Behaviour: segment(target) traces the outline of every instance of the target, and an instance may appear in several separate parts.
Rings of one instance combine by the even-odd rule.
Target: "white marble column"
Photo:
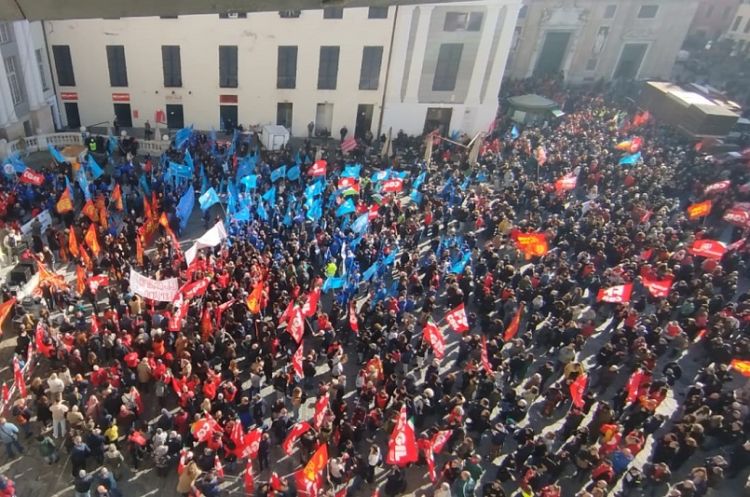
[[[0,77],[0,127],[4,127],[18,120],[15,112],[11,94],[4,62],[5,56],[0,49]]]
[[[28,21],[18,21],[13,23],[19,55],[19,61],[22,71],[26,97],[31,111],[36,110],[46,105],[44,98],[40,76],[29,23]]]

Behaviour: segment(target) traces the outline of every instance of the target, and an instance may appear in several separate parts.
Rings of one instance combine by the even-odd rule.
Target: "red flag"
[[[731,359],[730,367],[734,369],[741,374],[746,377],[750,377],[750,361],[737,359]]]
[[[569,386],[570,392],[571,397],[575,406],[581,409],[584,405],[583,395],[587,385],[588,377],[585,373],[577,377]]]
[[[554,186],[555,190],[558,194],[575,189],[577,185],[577,176],[573,171],[563,176],[556,180]]]
[[[245,488],[245,492],[249,495],[254,495],[254,488],[253,467],[252,460],[248,460],[246,468],[243,472],[243,480]]]
[[[87,283],[92,294],[96,294],[98,288],[104,286],[104,287],[109,286],[109,276],[102,274],[93,276],[88,279]]]
[[[387,180],[382,183],[381,192],[386,193],[390,193],[401,192],[403,188],[403,180],[400,178],[396,178]]]
[[[46,357],[50,358],[54,350],[54,346],[44,343],[45,331],[41,324],[41,320],[37,325],[35,332],[35,343],[36,349]]]
[[[633,287],[632,283],[626,283],[628,284],[619,285],[599,290],[597,297],[597,301],[601,302],[602,301],[612,303],[625,303],[629,302]]]
[[[8,300],[0,304],[0,335],[2,335],[2,325],[5,320],[8,316],[13,308],[17,300],[16,297],[13,297]]]
[[[356,333],[360,332],[359,331],[358,322],[356,312],[356,303],[354,299],[350,302],[349,309],[349,321],[350,329]]]
[[[455,332],[461,333],[465,331],[469,330],[468,320],[465,311],[464,304],[462,303],[454,309],[448,312],[445,318],[451,327]]]
[[[216,311],[216,322],[218,327],[220,327],[221,323],[221,318],[223,314],[230,306],[234,304],[235,300],[236,299],[232,299],[228,301],[217,306]]]
[[[492,376],[494,373],[492,366],[489,360],[487,348],[486,337],[482,334],[481,351],[481,359],[482,365],[488,375]]]
[[[238,456],[240,459],[245,458],[251,460],[257,456],[262,435],[262,431],[260,428],[256,428],[247,432],[243,438],[242,447]]]
[[[693,220],[700,217],[704,217],[709,215],[711,211],[712,205],[712,200],[705,200],[705,201],[698,203],[693,204],[687,207],[687,213],[689,219]]]
[[[735,203],[732,207],[726,210],[721,219],[729,223],[742,228],[746,228],[750,227],[750,210],[746,209],[742,206]]]
[[[436,474],[434,455],[431,442],[429,439],[420,438],[417,442],[418,446],[421,450],[425,457],[426,462],[428,467],[428,472],[430,479],[434,484],[437,478],[437,472]]]
[[[286,323],[288,324],[290,319],[293,317],[293,313],[295,301],[293,297],[289,302],[286,308],[280,316],[279,319],[279,325]]]
[[[304,470],[298,470],[295,474],[295,479],[297,491],[300,497],[317,497],[319,487],[322,482],[322,477],[316,477],[316,479],[312,480],[307,479]]]
[[[303,421],[294,424],[282,444],[283,449],[285,454],[291,456],[293,450],[293,446],[296,441],[300,436],[306,432],[311,429],[311,425],[307,422]]]
[[[89,218],[93,222],[98,222],[98,213],[96,208],[92,200],[88,200],[82,208],[81,212]]]
[[[516,245],[525,255],[527,259],[544,256],[549,251],[549,247],[545,233],[521,233],[515,230],[510,234],[516,243]]]
[[[708,196],[709,195],[717,193],[721,193],[726,191],[730,188],[731,184],[731,180],[723,180],[725,181],[720,181],[707,186],[704,191],[704,195]]]
[[[264,281],[260,281],[256,283],[248,297],[246,303],[248,309],[252,314],[256,314],[260,313],[261,307],[261,303],[263,294],[264,286]]]
[[[241,452],[244,448],[244,434],[242,425],[240,421],[237,419],[233,421],[232,428],[229,433],[229,437],[235,447],[234,452],[237,457],[240,457]]]
[[[10,394],[9,389],[6,383],[4,382],[3,381],[2,390],[2,399],[4,404],[8,404],[7,403],[10,398]]]
[[[432,449],[435,454],[440,454],[446,444],[450,439],[452,435],[452,430],[441,430],[434,434],[431,443]]]
[[[730,251],[738,250],[744,247],[746,243],[746,238],[741,238],[741,239],[734,242],[727,246],[727,251],[732,252]]]
[[[291,319],[287,325],[287,330],[294,339],[297,344],[301,343],[304,333],[304,320],[303,316],[302,311],[299,307],[295,307],[293,311]]]
[[[359,192],[359,180],[355,178],[347,177],[343,177],[338,180],[337,186],[338,190],[352,188]]]
[[[327,466],[329,457],[328,454],[328,447],[326,443],[322,443],[317,449],[303,469],[303,474],[308,481],[317,481],[320,477],[322,472]]]
[[[318,160],[307,170],[307,174],[312,177],[317,176],[325,176],[327,172],[327,161],[323,160]]]
[[[694,255],[719,260],[723,257],[727,250],[726,246],[722,242],[706,239],[699,240],[695,240],[693,244],[689,249],[689,252]]]
[[[142,399],[140,394],[136,387],[131,387],[130,393],[136,406],[137,412],[139,415],[144,412],[144,407]]]
[[[33,171],[31,168],[27,167],[20,176],[19,179],[20,183],[32,184],[36,186],[40,186],[44,183],[45,179],[44,174]]]
[[[180,288],[178,292],[183,295],[186,300],[190,300],[196,297],[204,295],[207,290],[209,286],[210,280],[209,278],[203,278],[193,282],[187,283]]]
[[[655,297],[668,297],[673,281],[673,277],[669,277],[661,280],[651,279],[647,277],[642,277],[643,284],[648,290],[651,295]]]
[[[434,354],[437,359],[442,359],[445,354],[445,339],[440,329],[435,324],[428,320],[423,329],[423,339],[432,347]]]
[[[223,478],[224,476],[224,469],[219,458],[218,454],[215,455],[214,465],[216,472],[216,473],[219,478]]]
[[[269,484],[274,491],[278,491],[282,490],[283,486],[283,484],[281,480],[276,472],[272,472]]]
[[[302,344],[300,344],[297,350],[294,354],[292,358],[292,362],[293,368],[297,376],[301,378],[304,376],[303,371],[303,348],[304,348]]]
[[[73,204],[71,196],[70,188],[65,188],[65,189],[60,196],[56,205],[56,209],[59,214],[62,214],[73,211]]]
[[[402,406],[400,411],[398,420],[396,425],[389,440],[388,449],[386,456],[386,463],[403,467],[418,460],[418,449],[413,426],[407,418],[406,406]]]
[[[322,424],[327,409],[329,405],[329,395],[327,392],[317,400],[315,406],[315,412],[313,418],[313,426],[318,430]]]
[[[346,153],[356,149],[357,145],[357,142],[355,137],[354,136],[350,136],[350,137],[341,142],[341,148],[342,152]]]
[[[314,316],[317,310],[318,304],[320,298],[321,292],[321,287],[317,287],[310,292],[307,296],[306,300],[302,307],[302,314],[306,317],[310,317]]]
[[[513,339],[517,333],[519,328],[520,322],[524,309],[524,302],[521,302],[516,312],[508,326],[504,332],[503,338],[506,342]]]
[[[375,204],[372,204],[368,209],[368,220],[371,221],[379,216],[379,205]]]
[[[192,426],[191,431],[194,438],[200,442],[203,442],[209,439],[215,431],[220,430],[218,423],[210,416],[197,420]]]
[[[644,373],[640,368],[631,375],[628,381],[627,385],[627,389],[628,393],[626,401],[628,403],[634,402],[637,398],[638,391],[641,383],[644,377]]]
[[[14,383],[19,392],[21,398],[26,398],[27,394],[27,390],[25,381],[23,377],[23,373],[20,367],[20,365],[17,357],[13,357],[13,361]]]
[[[97,316],[96,314],[92,312],[91,321],[91,331],[92,335],[98,335],[100,332],[100,327]]]

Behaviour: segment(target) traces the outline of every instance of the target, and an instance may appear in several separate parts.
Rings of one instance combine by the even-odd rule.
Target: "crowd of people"
[[[604,497],[616,488],[624,496],[700,497],[748,473],[750,403],[737,372],[750,356],[750,295],[744,291],[747,259],[743,229],[724,222],[721,215],[737,202],[750,202],[746,165],[713,164],[695,145],[636,110],[619,105],[608,89],[570,90],[551,82],[522,81],[503,86],[508,95],[540,88],[568,111],[560,120],[520,126],[501,116],[484,137],[381,137],[348,153],[307,142],[300,148],[268,152],[240,134],[223,143],[212,134],[180,132],[163,158],[111,157],[101,176],[88,165],[53,161],[39,186],[5,177],[3,239],[16,236],[21,222],[47,208],[53,220],[50,226],[32,225],[30,246],[16,255],[9,243],[4,257],[28,257],[42,268],[40,312],[14,305],[18,324],[13,395],[7,395],[0,436],[10,459],[36,451],[48,466],[67,461],[76,496],[128,496],[123,475],[153,467],[161,478],[177,472],[176,493],[219,497],[233,474],[243,483],[235,496],[404,495],[418,491],[439,497]],[[201,205],[213,192],[221,202],[203,210],[204,227],[227,232],[220,242],[189,255],[177,241],[187,228],[182,198],[200,194]],[[132,292],[130,269],[157,281],[178,278],[180,289],[172,300],[156,301]],[[717,241],[725,250],[717,256],[696,252],[696,240]],[[687,208],[710,199],[709,212],[692,220]],[[280,458],[291,458],[295,473],[278,472]],[[60,208],[64,195],[70,195],[72,209]],[[66,283],[55,271],[76,274]],[[176,177],[186,164],[190,177]],[[534,237],[533,248],[519,241]]]

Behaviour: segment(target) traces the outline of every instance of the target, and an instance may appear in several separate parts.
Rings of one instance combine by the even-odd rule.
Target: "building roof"
[[[550,110],[558,107],[557,103],[545,97],[535,94],[527,94],[523,95],[508,98],[509,103],[515,107],[520,109],[531,110]]]
[[[717,91],[709,87],[704,87],[696,84],[682,85],[676,83],[664,82],[649,82],[646,84],[665,94],[685,107],[693,106],[706,114],[739,117],[737,112],[741,110],[739,105],[725,98]]]

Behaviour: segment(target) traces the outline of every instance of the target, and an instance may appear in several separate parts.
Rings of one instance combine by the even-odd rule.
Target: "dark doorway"
[[[130,104],[114,103],[114,114],[117,119],[118,125],[121,128],[127,128],[132,127],[132,123],[131,110]]]
[[[360,139],[364,138],[367,132],[371,131],[374,105],[370,104],[358,104],[355,132],[355,137]]]
[[[220,126],[224,131],[231,132],[234,130],[238,123],[238,106],[234,105],[220,105]]]
[[[614,75],[615,78],[629,79],[636,79],[640,70],[641,65],[647,49],[648,45],[644,43],[629,43],[624,46],[616,69]]]
[[[429,133],[436,130],[443,136],[448,136],[450,133],[450,123],[452,115],[452,108],[428,108],[427,115],[425,120],[424,133]]]
[[[534,74],[543,76],[557,73],[561,70],[568,46],[572,33],[568,31],[560,32],[553,31],[547,33],[544,41],[543,46],[536,63]]]
[[[167,127],[170,129],[180,129],[184,127],[183,108],[182,104],[167,104],[166,109]]]
[[[64,102],[64,106],[67,122],[68,128],[80,128],[81,124],[78,106],[76,102]]]

